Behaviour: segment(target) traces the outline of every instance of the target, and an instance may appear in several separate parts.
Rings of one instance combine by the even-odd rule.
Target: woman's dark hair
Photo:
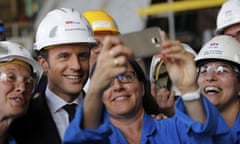
[[[48,79],[46,73],[44,72],[41,76],[41,77],[38,84],[34,90],[33,94],[34,92],[34,94],[36,93],[40,93],[45,92],[46,86],[47,88]],[[38,60],[38,56],[42,56],[47,62],[48,60],[48,51],[47,51],[43,49],[39,51],[34,51],[34,55],[33,53],[35,59]]]
[[[146,77],[144,72],[138,63],[133,59],[132,58],[129,62],[132,67],[136,73],[137,75],[138,80],[144,83],[145,94],[142,101],[143,103],[143,107],[145,111],[149,114],[159,114],[160,112],[159,107],[153,96],[151,94],[151,86],[150,82]]]
[[[35,53],[36,57],[41,56],[45,59],[46,59],[47,62],[48,60],[48,50],[41,49],[40,51],[35,51]]]

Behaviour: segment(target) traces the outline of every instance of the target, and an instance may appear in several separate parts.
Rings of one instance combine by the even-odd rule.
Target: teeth
[[[67,78],[72,79],[79,79],[81,77],[77,76],[66,76]]]
[[[22,102],[22,99],[20,98],[15,98],[14,100],[18,102]]]
[[[206,87],[205,90],[207,92],[219,92],[220,90],[216,87],[208,86],[210,87]]]
[[[18,98],[15,100],[19,102],[22,100]]]
[[[126,97],[122,96],[118,97],[113,100],[117,101],[120,101],[126,99]]]

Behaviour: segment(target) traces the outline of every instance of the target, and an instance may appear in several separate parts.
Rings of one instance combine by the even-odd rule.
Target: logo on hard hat
[[[220,43],[212,42],[214,43],[210,43],[209,48],[218,48],[219,44]]]
[[[224,13],[226,18],[227,17],[228,17],[232,15],[232,10],[229,10]]]
[[[65,24],[80,24],[80,22],[68,20],[68,21],[65,22]]]

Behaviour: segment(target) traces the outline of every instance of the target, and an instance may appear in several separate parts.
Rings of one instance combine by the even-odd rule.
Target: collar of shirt
[[[46,96],[47,102],[51,112],[54,113],[58,112],[64,105],[69,104],[50,90],[48,86],[47,87],[45,92]],[[78,105],[79,105],[81,101],[83,98],[84,92],[81,92],[79,95],[73,102],[69,103],[70,104],[74,103]]]
[[[141,140],[140,143],[143,144],[150,143],[154,143],[151,138],[155,136],[153,135],[156,135],[157,127],[155,126],[159,125],[155,123],[157,123],[160,122],[154,119],[149,115],[145,112],[144,117],[142,124]],[[108,122],[107,124],[112,127],[112,131],[114,131],[113,134],[114,139],[118,142],[116,143],[128,143],[122,132],[120,131],[121,130],[112,125],[110,121],[108,119],[107,123]]]
[[[58,130],[59,134],[61,138],[62,139],[63,139],[65,131],[69,124],[68,116],[67,112],[63,109],[63,106],[68,103],[51,91],[47,85],[46,91],[45,92],[48,106],[50,110],[50,112]],[[84,92],[81,92],[79,95],[73,102],[72,102],[68,104],[76,103],[78,106],[84,95]]]

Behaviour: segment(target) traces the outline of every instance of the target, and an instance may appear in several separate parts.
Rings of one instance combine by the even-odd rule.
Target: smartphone
[[[132,49],[134,53],[134,57],[147,57],[151,56],[160,51],[160,45],[162,41],[162,39],[160,33],[161,29],[158,27],[150,27],[152,28],[147,28],[141,31],[133,32],[125,34],[119,35],[119,37],[121,40],[123,44]]]

